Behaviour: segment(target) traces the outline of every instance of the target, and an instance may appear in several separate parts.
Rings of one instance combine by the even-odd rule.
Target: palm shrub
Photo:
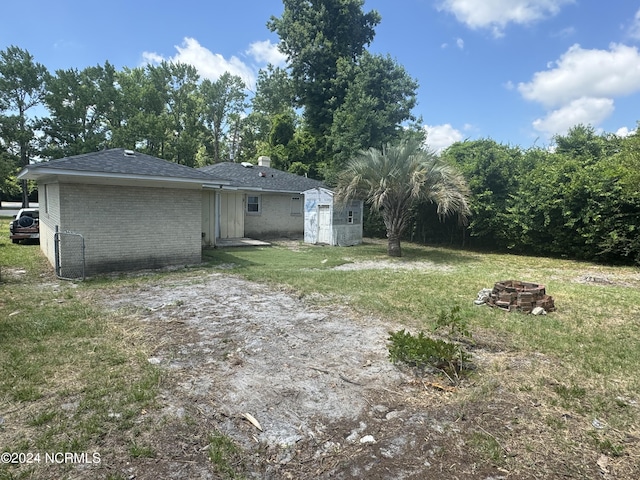
[[[388,256],[402,256],[400,241],[414,214],[414,206],[420,202],[429,202],[437,205],[437,213],[442,218],[450,215],[457,214],[461,222],[465,222],[470,212],[468,204],[469,190],[463,177],[455,168],[433,153],[423,149],[417,140],[411,139],[392,145],[388,145],[381,150],[370,148],[350,160],[338,179],[337,198],[340,202],[356,198],[363,199],[374,209],[380,212],[385,225],[388,241]]]

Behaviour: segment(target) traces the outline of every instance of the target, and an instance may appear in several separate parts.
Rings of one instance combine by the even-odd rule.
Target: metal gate
[[[55,257],[55,266],[56,276],[61,279],[70,280],[85,279],[85,248],[84,237],[80,234],[67,231],[63,232],[57,231],[57,226],[54,235]]]

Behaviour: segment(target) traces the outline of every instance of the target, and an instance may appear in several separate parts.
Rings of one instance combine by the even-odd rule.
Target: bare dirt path
[[[141,459],[121,467],[136,478],[220,478],[207,454],[210,437],[216,430],[234,439],[244,452],[236,468],[249,478],[428,478],[447,465],[458,478],[488,478],[499,471],[466,459],[466,452],[451,450],[452,439],[458,436],[458,413],[447,408],[442,400],[447,393],[427,390],[388,362],[386,343],[390,326],[374,318],[357,318],[345,308],[321,308],[305,302],[288,293],[221,273],[201,273],[110,291],[104,302],[109,308],[131,316],[131,321],[142,322],[150,343],[156,346],[148,360],[160,366],[166,374],[160,397],[162,409],[150,415],[157,426],[141,443],[151,443],[159,455],[154,459]],[[257,420],[262,432],[247,419],[247,413]],[[445,457],[455,456],[453,466]]]

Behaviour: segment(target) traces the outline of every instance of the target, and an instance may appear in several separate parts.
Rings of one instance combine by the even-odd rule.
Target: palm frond
[[[342,201],[357,198],[363,199],[377,210],[381,210],[387,228],[397,228],[402,232],[411,216],[412,206],[421,201],[436,203],[438,214],[443,217],[455,214],[464,222],[471,213],[468,204],[469,190],[463,177],[455,169],[433,153],[421,149],[418,143],[409,141],[387,146],[380,150],[372,148],[363,151],[349,162],[340,177],[336,197]]]

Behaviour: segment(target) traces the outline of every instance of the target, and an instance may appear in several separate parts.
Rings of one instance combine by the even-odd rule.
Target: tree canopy
[[[18,155],[20,166],[27,166],[35,148],[35,130],[36,120],[29,115],[29,111],[42,103],[45,93],[46,67],[36,62],[29,52],[16,46],[11,46],[0,52],[0,137],[9,151]],[[22,181],[22,206],[28,206],[28,197],[27,182]]]
[[[310,170],[319,172],[329,183],[333,182],[345,161],[359,150],[371,147],[381,148],[388,142],[397,140],[401,134],[402,124],[415,118],[411,112],[416,103],[417,82],[389,56],[373,55],[367,49],[375,35],[375,28],[382,19],[376,10],[364,12],[364,0],[283,0],[285,9],[281,17],[272,17],[267,26],[281,37],[280,49],[287,56],[292,88],[296,106],[303,108],[303,128],[313,140],[316,156],[309,164]]]
[[[476,245],[510,250],[521,253],[566,256],[579,259],[640,264],[640,173],[640,136],[637,132],[625,139],[609,134],[598,134],[591,126],[577,125],[566,133],[555,137],[555,149],[532,148],[527,150],[501,145],[489,139],[460,142],[453,145],[443,152],[443,157],[459,166],[469,183],[471,190],[470,204],[473,215],[469,231]]]
[[[382,18],[375,10],[365,13],[362,9],[364,0],[283,0],[284,12],[280,18],[272,17],[268,24],[269,29],[277,33],[281,40],[280,49],[287,56],[297,102],[298,106],[304,107],[305,118],[309,127],[314,134],[326,134],[331,127],[333,110],[342,103],[346,93],[346,83],[336,81],[340,60],[356,63],[375,36],[375,28]]]

